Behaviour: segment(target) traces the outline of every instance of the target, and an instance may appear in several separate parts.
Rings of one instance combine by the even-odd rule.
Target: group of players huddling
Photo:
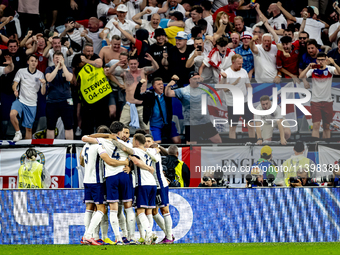
[[[165,233],[164,239],[158,243],[169,244],[175,242],[172,233],[172,220],[169,209],[168,183],[164,175],[161,162],[160,147],[154,143],[152,136],[139,133],[135,134],[131,143],[129,139],[130,134],[129,129],[120,122],[116,121],[111,124],[110,128],[103,126],[98,127],[97,133],[81,138],[85,143],[80,156],[81,165],[85,167],[84,183],[86,210],[84,218],[85,232],[80,243],[92,245],[115,244],[119,245],[128,244],[132,245],[141,244],[155,244],[157,237],[152,231],[153,219]],[[115,237],[115,243],[108,238],[108,221],[110,221]],[[140,235],[139,241],[135,240],[135,229],[136,219]],[[106,203],[110,205],[109,218],[107,214]],[[103,238],[99,238],[99,227]],[[160,207],[162,216],[157,212]],[[123,231],[120,235],[119,227]]]

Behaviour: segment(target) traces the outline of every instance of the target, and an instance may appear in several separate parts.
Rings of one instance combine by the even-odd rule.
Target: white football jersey
[[[113,159],[119,160],[120,161],[124,161],[127,159],[128,155],[127,153],[118,148],[109,140],[101,138],[97,138],[98,144],[99,144],[103,145],[100,152],[105,152]],[[105,167],[105,177],[113,176],[118,174],[123,171],[123,170],[125,166],[120,166],[114,167],[104,163]],[[129,145],[121,140],[117,140],[121,143],[127,147],[129,147]]]
[[[138,167],[135,164],[134,169],[136,181],[136,186],[156,186],[156,182],[154,177],[148,170],[142,169]],[[134,155],[132,156],[135,156],[144,162],[146,165],[151,166],[152,164],[152,160],[150,156],[144,151],[141,149],[137,148],[133,148],[134,152]]]
[[[153,175],[156,181],[157,187],[158,189],[167,187],[168,185],[168,183],[165,177],[163,172],[163,168],[161,162],[161,155],[158,153],[157,153],[156,149],[152,148],[148,148],[147,151],[147,152],[150,156],[151,153],[155,159],[156,157],[157,161],[158,162],[152,161],[152,165],[155,170]]]
[[[101,149],[101,145],[97,144],[88,144],[87,142],[83,148],[81,156],[84,158],[85,168],[84,183],[88,184],[99,183],[103,183],[103,168],[101,167],[100,160],[101,162],[100,153],[104,153]]]

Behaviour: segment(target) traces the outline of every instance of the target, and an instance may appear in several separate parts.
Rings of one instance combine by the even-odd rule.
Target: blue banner
[[[271,189],[172,189],[170,193],[170,210],[173,221],[173,233],[178,243],[228,243],[263,242],[324,242],[339,241],[340,235],[340,188],[316,188],[312,189],[304,188],[273,188]],[[82,203],[83,195],[83,190],[0,190],[0,244],[79,244],[80,240],[84,233],[83,218],[86,206]],[[153,229],[160,239],[165,236],[155,222]],[[109,237],[114,241],[114,236],[110,226]]]

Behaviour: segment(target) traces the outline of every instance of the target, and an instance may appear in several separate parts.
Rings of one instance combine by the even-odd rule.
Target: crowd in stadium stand
[[[0,6],[0,61],[1,121],[0,138],[15,140],[38,138],[64,138],[72,140],[94,132],[99,125],[108,125],[117,119],[133,130],[142,129],[152,134],[156,142],[172,143],[210,141],[216,143],[222,143],[220,135],[211,122],[209,115],[201,115],[201,96],[205,91],[201,89],[201,84],[233,84],[246,93],[252,82],[261,83],[280,83],[283,78],[290,79],[296,83],[303,82],[305,88],[312,87],[311,107],[313,122],[313,137],[319,137],[320,122],[323,121],[323,138],[330,138],[330,126],[333,116],[331,89],[332,76],[340,74],[340,37],[339,8],[337,2],[312,0],[272,2],[268,1],[220,0],[169,0],[165,1],[151,0],[75,0],[55,1],[23,0],[12,1],[2,0]],[[273,128],[265,125],[260,129],[248,127],[249,137],[257,138],[259,144],[272,138]],[[237,122],[240,116],[233,114],[232,94],[226,89],[219,92],[228,108],[228,119]],[[278,120],[274,127],[279,128],[281,144],[285,144],[291,135],[289,127],[283,127]],[[271,99],[264,94],[257,109],[264,110],[271,108]],[[244,120],[255,118],[245,104]],[[229,128],[229,138],[236,139],[236,126]],[[266,119],[283,119],[278,109],[275,113]],[[311,82],[308,77],[316,78]],[[321,83],[317,78],[325,79]]]

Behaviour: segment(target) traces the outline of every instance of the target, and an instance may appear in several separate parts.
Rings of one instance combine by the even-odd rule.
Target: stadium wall
[[[170,209],[173,219],[173,231],[177,243],[238,243],[261,242],[326,242],[339,241],[340,235],[340,188],[302,188],[290,189],[278,188],[256,189],[196,189],[170,189]],[[0,190],[0,244],[78,244],[84,232],[83,219],[85,207],[82,201],[83,195],[83,190],[54,189],[56,190]],[[160,239],[164,237],[156,223],[153,228]],[[109,237],[113,240],[113,233],[110,226]],[[136,232],[137,238],[140,233]]]

